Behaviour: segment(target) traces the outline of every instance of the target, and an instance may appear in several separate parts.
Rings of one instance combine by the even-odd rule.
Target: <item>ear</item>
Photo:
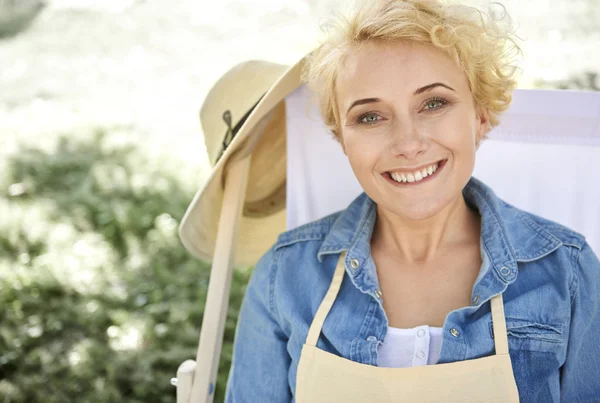
[[[476,123],[477,127],[476,138],[475,140],[478,149],[480,143],[484,139],[491,128],[489,116],[489,112],[486,108],[482,107],[477,107],[477,118]]]
[[[331,133],[334,137],[340,144],[345,155],[347,156],[345,141],[342,136],[341,134],[336,131],[331,131]]]

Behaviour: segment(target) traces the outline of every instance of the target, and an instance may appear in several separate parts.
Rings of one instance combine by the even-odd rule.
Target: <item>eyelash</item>
[[[439,107],[431,109],[426,109],[429,111],[436,111],[443,108],[449,104],[450,102],[443,98],[438,97],[434,97],[427,99],[424,104],[426,105],[432,102],[438,102],[441,104]],[[375,112],[366,112],[358,117],[357,119],[357,123],[359,124],[370,125],[376,124],[379,120],[374,122],[364,122],[363,119],[368,116],[373,115],[375,115]]]

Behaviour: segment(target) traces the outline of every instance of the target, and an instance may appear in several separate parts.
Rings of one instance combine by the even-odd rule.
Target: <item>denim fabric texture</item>
[[[489,299],[499,293],[503,294],[510,353],[521,402],[600,402],[600,262],[582,235],[559,224],[523,211],[499,199],[487,185],[472,177],[462,192],[466,202],[481,214],[481,243],[482,265],[472,291],[473,304],[450,312],[445,319],[439,364],[478,358],[495,354]],[[379,288],[377,272],[370,252],[370,240],[376,219],[376,204],[363,192],[344,210],[281,234],[275,244],[255,266],[242,304],[235,336],[233,360],[227,386],[226,403],[293,402],[298,362],[311,322],[329,286],[340,253],[347,250],[346,273],[339,294],[324,324],[317,347],[333,354],[367,365],[377,366],[377,346],[385,340],[388,323],[381,301],[375,293]]]

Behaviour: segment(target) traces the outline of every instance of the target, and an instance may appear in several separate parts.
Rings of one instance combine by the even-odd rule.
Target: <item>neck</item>
[[[465,244],[474,242],[479,243],[480,229],[479,215],[468,207],[461,193],[456,199],[437,214],[424,220],[410,220],[385,210],[377,205],[377,217],[371,241],[372,246],[384,251],[406,263],[424,264],[434,261],[437,257],[442,256],[455,248]]]

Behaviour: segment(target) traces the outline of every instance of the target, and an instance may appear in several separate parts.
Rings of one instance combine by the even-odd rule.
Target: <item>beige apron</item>
[[[379,403],[396,402],[445,402],[510,403],[519,402],[518,392],[511,365],[504,314],[502,295],[497,295],[491,299],[491,308],[496,354],[488,357],[443,364],[404,368],[387,368],[358,363],[318,349],[316,345],[324,322],[338,294],[345,272],[345,251],[340,257],[329,289],[318,309],[302,349],[298,367],[295,398],[297,403],[352,403],[375,402]]]

